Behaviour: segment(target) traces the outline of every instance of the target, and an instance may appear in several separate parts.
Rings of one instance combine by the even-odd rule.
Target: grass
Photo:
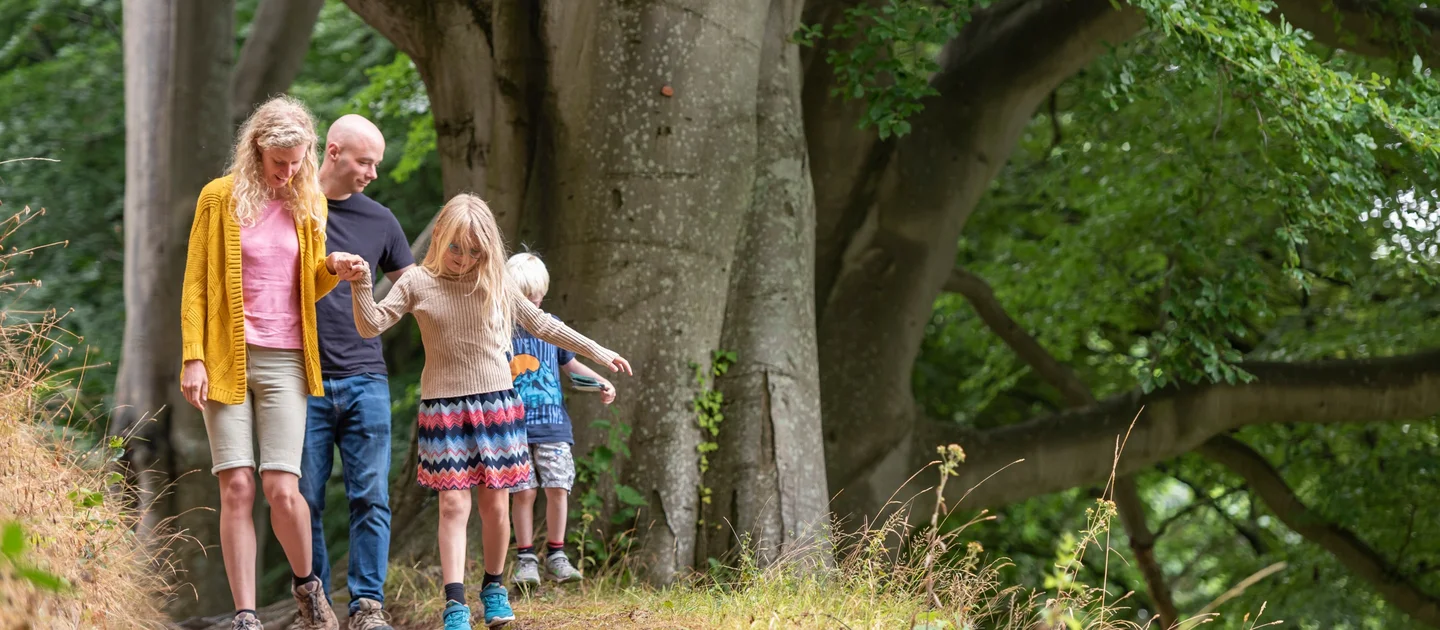
[[[28,313],[7,309],[0,312],[0,523],[4,523],[4,541],[0,556],[0,628],[118,628],[157,627],[165,620],[160,609],[169,591],[163,556],[141,543],[133,533],[134,514],[107,494],[115,479],[103,469],[110,448],[79,452],[73,443],[55,439],[54,427],[71,417],[80,373],[51,373],[49,362],[69,349],[56,312]],[[35,283],[16,282],[8,263],[28,252],[12,252],[0,257],[0,294],[16,295]],[[26,210],[0,222],[0,243],[36,214]]]

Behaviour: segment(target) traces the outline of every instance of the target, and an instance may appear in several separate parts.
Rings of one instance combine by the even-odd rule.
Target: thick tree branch
[[[1259,379],[1252,383],[1191,385],[1144,394],[1137,392],[1118,395],[1088,408],[1045,416],[1014,425],[983,431],[970,430],[945,421],[922,422],[916,429],[911,470],[923,465],[936,444],[958,442],[971,456],[954,487],[960,488],[956,495],[1014,461],[1025,459],[974,490],[967,506],[997,505],[1086,484],[1102,482],[1110,476],[1116,439],[1131,431],[1116,472],[1122,476],[1195,449],[1212,437],[1243,426],[1282,422],[1330,423],[1391,421],[1424,417],[1440,412],[1440,350],[1391,358],[1303,363],[1246,363],[1244,367]]]
[[[1286,483],[1278,471],[1260,454],[1242,442],[1227,436],[1217,436],[1206,441],[1198,450],[1201,454],[1223,465],[1242,477],[1256,494],[1260,496],[1279,519],[1298,534],[1329,552],[1353,573],[1370,583],[1387,602],[1419,621],[1431,626],[1440,627],[1440,599],[1423,591],[1416,585],[1405,580],[1398,569],[1355,534],[1325,519],[1307,508]]]
[[[1317,40],[1327,45],[1364,55],[1382,57],[1409,56],[1411,47],[1430,63],[1440,62],[1440,10],[1419,7],[1397,10],[1375,0],[1276,0],[1280,12],[1289,23],[1314,34]]]
[[[1069,367],[1058,360],[1012,318],[995,297],[992,289],[983,279],[963,268],[956,267],[946,281],[945,290],[959,293],[966,298],[989,328],[1049,384],[1062,392],[1071,408],[1084,408],[1096,402],[1092,392]],[[1171,628],[1178,619],[1178,613],[1162,570],[1154,556],[1155,535],[1147,523],[1146,508],[1133,475],[1123,475],[1115,480],[1112,497],[1142,573],[1162,628]]]
[[[991,331],[999,337],[1028,365],[1047,383],[1061,392],[1070,407],[1080,408],[1094,403],[1095,399],[1089,389],[1070,368],[1056,359],[1009,315],[995,297],[993,290],[984,279],[963,268],[956,267],[944,283],[944,290],[964,296]]]
[[[233,124],[237,126],[264,100],[287,90],[299,72],[307,54],[314,27],[325,0],[261,0],[252,21],[249,34],[243,45],[231,82],[231,113]]]

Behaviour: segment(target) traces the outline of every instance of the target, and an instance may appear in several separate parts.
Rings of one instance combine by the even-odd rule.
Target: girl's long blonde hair
[[[309,220],[313,230],[323,238],[327,202],[318,180],[318,138],[313,117],[307,108],[297,99],[282,95],[265,102],[244,122],[239,131],[228,173],[234,176],[233,194],[235,201],[234,215],[239,224],[248,227],[256,224],[266,203],[274,198],[275,191],[264,182],[263,150],[306,146],[305,156],[300,168],[280,193],[286,207],[297,221]]]
[[[491,210],[485,202],[473,194],[461,193],[450,199],[441,210],[436,220],[428,249],[420,266],[433,276],[453,276],[445,269],[444,256],[451,243],[458,245],[467,255],[471,248],[482,250],[482,255],[471,272],[475,277],[472,293],[480,293],[481,307],[493,316],[489,320],[500,328],[494,333],[501,335],[508,345],[514,322],[510,293],[512,289],[506,273],[507,253],[503,238]]]

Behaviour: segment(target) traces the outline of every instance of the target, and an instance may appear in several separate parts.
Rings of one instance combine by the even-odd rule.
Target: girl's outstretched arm
[[[629,364],[624,358],[575,331],[537,307],[517,291],[511,290],[511,301],[515,321],[535,336],[554,345],[585,356],[616,371],[630,373]]]
[[[352,305],[356,328],[361,336],[367,338],[376,337],[398,321],[411,307],[410,283],[405,280],[414,274],[403,275],[393,286],[383,301],[377,304],[373,298],[371,277],[367,266],[361,279],[351,281],[352,293]]]

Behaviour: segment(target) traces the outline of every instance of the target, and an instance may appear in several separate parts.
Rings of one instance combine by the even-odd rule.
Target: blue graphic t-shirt
[[[528,441],[532,444],[561,442],[573,444],[573,430],[562,398],[559,366],[567,364],[574,359],[574,354],[535,337],[518,325],[512,337],[512,356],[510,364],[514,388],[522,400],[525,410],[525,423]]]

